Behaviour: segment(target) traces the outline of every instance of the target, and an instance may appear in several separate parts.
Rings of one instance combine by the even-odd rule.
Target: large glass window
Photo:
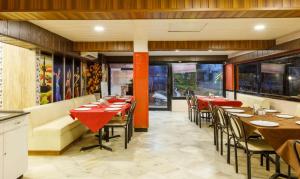
[[[179,63],[177,64],[172,64],[173,82],[173,97],[183,97],[187,94],[190,93],[194,93],[196,89],[196,64],[194,63]]]
[[[132,95],[133,91],[133,65],[131,64],[110,64],[110,82],[111,86],[110,89],[111,95]]]
[[[272,61],[268,63],[262,63],[261,66],[261,92],[264,93],[272,94],[283,95],[284,91],[283,87],[284,79],[285,68],[285,64],[281,64],[275,61]]]
[[[258,92],[261,94],[268,94],[280,96],[289,96],[295,98],[300,98],[300,55],[296,55],[292,56],[288,56],[275,59],[268,60],[261,62],[254,63],[248,64],[242,64],[238,65],[238,90],[243,92],[245,91]]]
[[[205,95],[209,95],[209,93],[216,95],[223,95],[223,64],[207,64],[185,63],[176,63],[172,64],[173,82],[173,97],[183,97],[188,94]]]
[[[197,85],[196,94],[201,95],[209,95],[209,93],[213,93],[212,94],[221,96],[223,93],[223,65],[221,64],[198,64],[197,67]]]
[[[239,91],[256,92],[258,88],[257,74],[258,66],[256,63],[254,64],[244,64],[238,65],[238,74],[239,72],[238,79],[238,89]]]
[[[149,107],[152,108],[167,108],[168,106],[168,65],[150,65],[149,70]]]

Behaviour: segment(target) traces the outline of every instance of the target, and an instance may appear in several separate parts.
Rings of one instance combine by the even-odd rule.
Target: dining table
[[[115,96],[108,96],[110,97],[105,97],[109,103],[120,102],[126,102],[131,103],[133,101],[134,97],[132,96],[119,97]]]
[[[296,140],[300,140],[300,126],[298,121],[300,121],[300,117],[296,117],[291,115],[287,118],[283,118],[278,111],[275,110],[264,115],[260,115],[254,114],[254,110],[251,108],[242,107],[244,108],[236,108],[243,110],[245,114],[251,114],[254,116],[247,117],[243,117],[239,116],[239,118],[242,123],[244,127],[246,136],[250,136],[254,131],[258,131],[263,137],[266,142],[275,150],[276,154],[276,170],[275,174],[271,176],[271,178],[288,177],[288,176],[280,172],[280,158],[281,158],[294,169],[298,177],[300,178],[300,167],[299,162],[293,149],[290,142]],[[266,121],[273,122],[278,126],[262,126],[253,124],[253,121]]]
[[[214,106],[229,106],[236,107],[240,107],[244,104],[242,102],[237,100],[233,100],[219,96],[197,96],[198,106],[199,110],[208,109],[209,102],[210,103]]]
[[[102,129],[105,125],[106,124],[116,116],[119,115],[123,117],[121,118],[124,118],[127,111],[130,107],[130,103],[124,103],[120,106],[120,102],[113,102],[115,103],[94,103],[80,106],[79,108],[74,109],[70,110],[70,115],[74,120],[78,119],[79,121],[93,132],[98,132],[98,139],[99,144],[81,148],[82,151],[97,147],[100,147],[100,149],[104,148],[104,149],[112,151],[112,149],[102,144]],[[116,106],[116,103],[117,103],[118,108],[114,108],[113,106]]]

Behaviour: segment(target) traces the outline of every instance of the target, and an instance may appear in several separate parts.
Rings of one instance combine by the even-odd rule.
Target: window
[[[209,93],[211,93],[215,95],[219,95],[219,96],[223,95],[223,65],[221,64],[198,64],[197,67],[197,85],[196,94],[201,95],[209,95]]]
[[[110,94],[113,95],[132,95],[133,91],[133,85],[132,87],[133,81],[133,65],[131,64],[110,64],[110,85],[111,83]]]
[[[172,64],[173,84],[173,97],[183,97],[189,94],[203,95],[207,95],[211,93],[215,95],[223,95],[223,64],[207,64],[185,63],[176,63]]]
[[[194,92],[196,89],[196,64],[194,63],[180,63],[176,64],[172,64],[173,82],[173,97],[183,97],[187,94],[190,93],[194,93]]]
[[[255,63],[243,64],[238,65],[238,90],[242,92],[258,92],[259,94],[268,95],[290,97],[300,99],[300,55],[295,55],[293,56],[287,56]]]
[[[261,93],[266,93],[270,94],[283,95],[284,93],[283,85],[284,81],[285,65],[286,64],[281,64],[276,61],[269,61],[271,62],[261,64]]]
[[[257,72],[258,66],[255,62],[255,64],[244,64],[238,65],[238,90],[241,91],[253,92],[257,92],[258,87],[257,78]]]

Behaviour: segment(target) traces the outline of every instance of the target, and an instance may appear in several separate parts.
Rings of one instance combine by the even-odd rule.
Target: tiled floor
[[[195,178],[199,179],[223,179],[246,178],[245,154],[241,151],[239,153],[239,163],[240,171],[237,175],[234,170],[233,159],[231,165],[226,164],[226,155],[222,156],[217,153],[213,144],[213,134],[212,129],[205,126],[201,129],[187,119],[186,113],[176,112],[150,112],[150,125],[149,132],[145,133],[134,133],[133,139],[129,144],[128,150],[124,150],[123,138],[118,138],[113,140],[108,144],[115,150],[112,152],[101,150],[96,148],[85,152],[79,152],[80,147],[98,142],[92,133],[83,137],[83,139],[77,143],[61,156],[54,157],[32,156],[29,159],[29,169],[23,178],[30,179],[65,179],[63,178],[86,179],[98,178],[105,179],[122,179],[126,178],[131,179],[163,179],[167,178],[174,179],[191,179]],[[271,164],[271,171],[267,172],[263,167],[260,167],[258,158],[252,159],[252,168],[253,178],[268,178],[274,171],[274,166]]]

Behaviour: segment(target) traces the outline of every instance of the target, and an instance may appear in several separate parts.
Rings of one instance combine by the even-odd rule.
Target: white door
[[[3,174],[3,164],[4,160],[3,155],[4,155],[3,150],[3,135],[0,135],[0,179],[3,179],[4,175]]]
[[[27,137],[27,127],[25,126],[21,126],[11,131],[4,133],[4,151],[5,155],[4,156],[4,178],[7,179],[15,179],[23,175],[27,168],[28,163],[27,158],[28,154]]]

